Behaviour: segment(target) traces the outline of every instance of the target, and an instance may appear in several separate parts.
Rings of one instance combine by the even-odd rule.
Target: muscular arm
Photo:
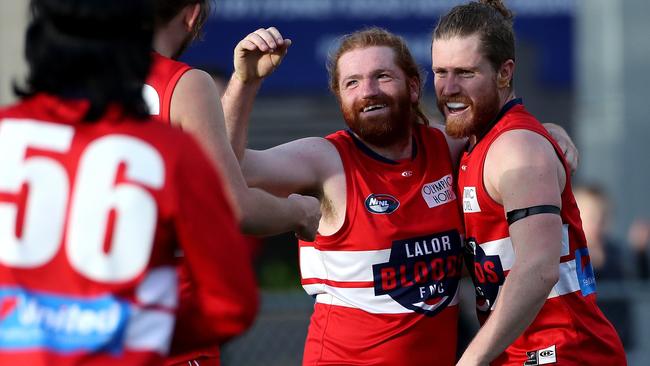
[[[529,216],[510,225],[510,236],[515,253],[515,261],[500,292],[495,309],[469,346],[460,361],[458,365],[486,365],[504,351],[530,324],[534,320],[559,276],[559,262],[562,246],[562,222],[560,216],[553,214],[540,214]],[[561,208],[561,194],[565,184],[565,176],[563,168],[550,143],[540,136],[532,132],[519,130],[505,133],[494,142],[486,158],[484,177],[487,191],[498,202],[502,203],[506,212],[516,209],[539,205],[553,205]]]
[[[345,185],[345,176],[342,163],[337,151],[331,143],[324,139],[312,137],[294,141],[263,151],[247,150],[242,166],[243,171],[248,184],[255,187],[260,187],[275,194],[284,195],[295,192],[313,195],[320,198],[322,215],[318,230],[323,235],[329,235],[339,230],[344,220],[346,196]]]
[[[310,197],[292,196],[288,199],[279,198],[257,189],[249,189],[244,180],[237,160],[228,140],[225,127],[217,89],[210,76],[206,73],[199,70],[191,70],[181,77],[172,97],[171,108],[171,120],[196,137],[208,155],[221,170],[228,181],[228,185],[241,216],[241,227],[245,233],[257,235],[271,235],[294,230],[301,236],[307,239],[313,239],[320,214],[317,200]]]

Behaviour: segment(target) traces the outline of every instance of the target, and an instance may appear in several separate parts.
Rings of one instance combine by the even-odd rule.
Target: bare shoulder
[[[185,90],[186,89],[190,90],[193,89],[209,89],[214,88],[216,91],[216,85],[213,80],[211,76],[206,72],[202,70],[198,69],[190,69],[183,74],[180,78],[177,85],[177,90],[181,89]]]
[[[555,166],[560,162],[551,143],[546,138],[539,134],[528,130],[519,129],[507,131],[500,135],[492,144],[489,149],[487,158],[498,162],[498,166],[504,169],[510,169],[522,166],[539,166],[550,165]]]
[[[171,101],[171,118],[174,123],[179,123],[185,128],[187,124],[196,124],[211,123],[217,120],[223,122],[223,116],[222,107],[220,103],[219,91],[211,76],[207,72],[197,69],[191,69],[184,73],[179,80],[174,90]]]
[[[484,175],[484,182],[489,194],[498,202],[506,204],[516,202],[515,207],[525,207],[526,202],[520,201],[520,197],[528,197],[530,192],[536,192],[537,198],[542,198],[547,192],[549,197],[559,197],[559,193],[564,189],[566,178],[563,166],[552,145],[546,138],[532,131],[524,130],[512,130],[503,133],[492,144],[489,149],[485,160]]]

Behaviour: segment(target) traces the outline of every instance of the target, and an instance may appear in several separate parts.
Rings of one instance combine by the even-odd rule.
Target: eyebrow
[[[384,69],[380,69],[374,70],[371,74],[371,75],[375,75],[383,73],[389,73],[393,74],[394,72],[394,70],[383,68]],[[360,74],[351,74],[353,75],[346,76],[341,78],[341,82],[342,81],[349,79],[357,79],[362,78],[362,75]]]
[[[438,70],[443,71],[452,71],[456,72],[463,71],[477,71],[479,68],[476,66],[468,66],[464,67],[448,67],[450,68],[444,67],[432,67],[432,71],[434,71],[434,72]]]

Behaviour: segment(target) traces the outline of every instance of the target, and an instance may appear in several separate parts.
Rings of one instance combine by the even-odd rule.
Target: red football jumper
[[[187,274],[188,268],[181,266],[179,272],[181,287],[181,305],[178,316],[179,324],[196,324],[196,330],[189,326],[177,328],[173,340],[170,356],[165,365],[186,365],[188,361],[201,360],[201,364],[216,366],[220,364],[220,358],[219,343],[202,341],[197,335],[208,323],[212,327],[220,327],[216,324],[202,321],[196,308],[192,283]],[[172,96],[178,82],[184,73],[192,69],[189,65],[171,59],[154,52],[152,52],[152,66],[144,88],[145,99],[153,116],[160,121],[166,124],[171,124],[171,102]],[[257,302],[256,298],[251,298],[250,302]],[[211,306],[219,306],[218,303]]]
[[[467,241],[468,265],[472,269],[477,299],[477,313],[482,324],[494,308],[498,293],[515,261],[515,255],[503,206],[495,202],[486,191],[483,179],[485,158],[492,143],[507,130],[530,130],[546,138],[554,147],[565,168],[566,184],[561,196],[562,200],[561,216],[563,224],[562,254],[559,265],[560,277],[534,321],[510,347],[490,365],[543,365],[547,364],[570,365],[626,365],[625,353],[615,330],[596,305],[595,282],[578,209],[571,188],[571,174],[562,153],[557,144],[539,122],[527,112],[518,98],[505,105],[494,126],[471,150],[463,154],[459,176],[459,191],[462,196]]]
[[[336,234],[329,236],[317,236],[315,242],[300,242],[300,264],[303,288],[317,299],[306,340],[303,365],[454,365],[456,352],[458,307],[457,291],[461,272],[461,240],[462,222],[456,194],[449,150],[443,133],[433,128],[419,125],[415,128],[413,158],[393,162],[374,153],[348,131],[340,131],[327,137],[339,152],[346,175],[346,211],[344,224]]]
[[[171,59],[163,56],[156,52],[152,52],[152,63],[149,75],[146,81],[143,94],[151,115],[155,116],[166,123],[170,123],[171,117],[170,113],[171,107],[171,101],[174,90],[178,82],[184,73],[192,69],[189,65]]]
[[[116,106],[94,123],[80,122],[88,107],[88,102],[64,100],[40,93],[14,106],[0,110],[0,365],[160,365],[169,351],[178,305],[177,250],[183,251],[197,290],[195,300],[206,319],[220,327],[204,328],[197,338],[210,342],[219,342],[239,333],[249,325],[256,311],[256,290],[253,274],[238,226],[224,193],[222,180],[197,144],[185,133],[162,124],[125,117]]]

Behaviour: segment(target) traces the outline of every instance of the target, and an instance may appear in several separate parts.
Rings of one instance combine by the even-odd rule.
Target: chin
[[[450,137],[457,138],[463,138],[471,136],[474,132],[474,127],[472,123],[466,120],[462,119],[463,120],[458,120],[451,118],[447,118],[445,125],[445,131]]]

